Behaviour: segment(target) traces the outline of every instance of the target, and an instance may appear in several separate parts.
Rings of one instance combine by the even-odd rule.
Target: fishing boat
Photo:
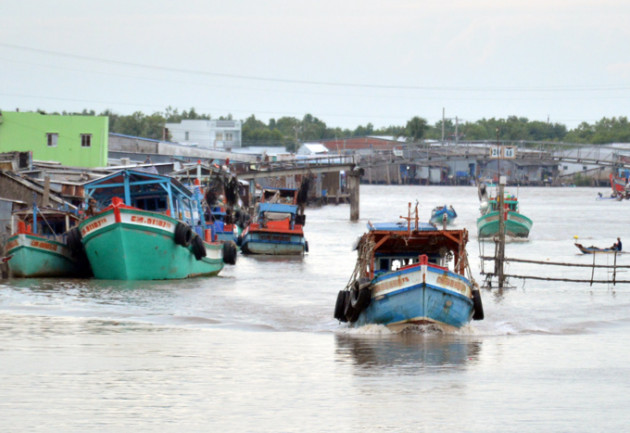
[[[428,222],[435,224],[442,224],[446,223],[447,225],[452,224],[457,216],[456,212],[452,206],[449,206],[445,205],[436,207],[432,209],[430,221]]]
[[[579,249],[581,253],[586,254],[609,253],[621,253],[621,243],[620,239],[614,244],[610,247],[604,248],[594,246],[590,246],[586,247],[581,244],[577,242],[578,236],[574,236],[575,242],[575,246]]]
[[[198,188],[191,190],[176,179],[167,176],[132,170],[122,170],[104,177],[84,184],[86,196],[92,198],[102,208],[81,223],[79,237],[84,246],[95,277],[101,279],[126,280],[145,280],[178,279],[200,276],[210,276],[218,274],[225,264],[236,263],[236,245],[231,242],[218,242],[210,224],[206,224],[202,207],[203,198]]]
[[[231,241],[236,243],[238,237],[236,224],[233,221],[233,216],[230,209],[223,206],[213,206],[209,211],[208,215],[209,217],[209,222],[213,227],[213,231],[216,235],[216,238],[220,241],[227,242]]]
[[[615,174],[611,173],[609,177],[612,190],[612,195],[617,198],[621,199],[630,197],[630,185],[628,182],[628,178],[620,176],[616,176]]]
[[[368,230],[358,241],[356,266],[347,286],[338,293],[334,313],[335,318],[358,327],[369,324],[383,324],[394,330],[399,330],[410,325],[434,325],[445,330],[461,328],[472,320],[482,320],[484,316],[481,298],[478,287],[470,275],[466,249],[468,234],[467,229],[451,230],[441,230],[428,223],[418,223],[417,204],[413,218],[410,205],[407,217],[399,222],[374,224],[368,223]]]
[[[620,252],[616,249],[611,247],[612,248],[603,248],[592,246],[586,247],[579,243],[575,243],[575,246],[584,254],[606,253],[611,253]]]
[[[499,207],[499,199],[496,193],[489,197],[486,186],[482,184],[479,189],[479,195],[481,203],[480,208],[481,215],[477,220],[478,238],[489,238],[493,237],[499,233],[500,212]],[[519,204],[518,197],[509,193],[504,193],[503,201],[504,205],[504,221],[505,235],[515,238],[527,238],[534,222],[519,211]]]
[[[68,208],[58,209],[34,206],[29,209],[12,212],[11,230],[12,234],[7,241],[6,248],[7,255],[12,257],[8,264],[12,276],[17,277],[85,277],[90,275],[90,269],[83,250],[70,248],[72,237],[71,230],[79,224],[80,220],[76,211]]]
[[[305,223],[305,216],[301,211],[298,202],[298,190],[286,188],[265,189],[261,196],[261,200],[256,206],[253,220],[243,231],[239,238],[241,251],[246,254],[277,255],[302,255],[308,251],[308,244],[304,236],[303,227]]]

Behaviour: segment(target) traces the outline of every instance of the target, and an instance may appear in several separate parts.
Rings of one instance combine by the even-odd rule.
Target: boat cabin
[[[504,198],[504,208],[509,211],[518,212],[518,200],[516,196],[506,194]],[[491,213],[499,210],[498,204],[498,200],[495,196],[489,200],[490,209]]]
[[[371,225],[369,232],[365,234],[361,241],[373,246],[371,253],[367,260],[367,273],[371,279],[383,273],[398,271],[423,262],[446,269],[451,267],[454,272],[464,276],[466,263],[465,256],[465,247],[468,240],[468,233],[466,229],[454,230],[439,230],[430,224],[420,223],[416,226],[409,227],[405,224],[383,224]]]
[[[266,188],[262,190],[261,194],[260,203],[278,203],[291,204],[293,205],[297,203],[298,190],[294,188]]]
[[[298,205],[275,203],[258,203],[256,216],[257,215],[255,223],[261,228],[280,230],[294,230],[296,225],[300,225],[300,217],[297,213]]]
[[[162,213],[188,223],[201,237],[205,224],[204,215],[201,210],[203,197],[198,186],[192,191],[178,180],[172,177],[132,170],[123,170],[84,184],[87,204],[92,199],[95,207],[99,210],[111,205],[114,197],[118,197],[122,199],[125,205],[148,211]]]
[[[35,234],[53,240],[62,241],[67,231],[78,224],[80,220],[76,210],[64,209],[42,208],[36,206],[32,209],[15,211],[12,215],[12,233],[29,234]]]

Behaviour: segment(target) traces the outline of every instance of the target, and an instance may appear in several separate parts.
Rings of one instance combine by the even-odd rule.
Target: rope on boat
[[[368,265],[368,261],[372,254],[375,246],[375,244],[372,238],[366,234],[364,234],[359,241],[357,248],[357,260],[353,271],[347,284],[346,285],[345,290],[349,290],[354,286],[355,281],[359,279],[363,270],[367,269]]]

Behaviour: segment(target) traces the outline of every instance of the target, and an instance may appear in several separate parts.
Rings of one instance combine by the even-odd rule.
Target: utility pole
[[[445,109],[443,106],[442,121],[442,131],[441,140],[442,144],[444,143],[445,135]]]

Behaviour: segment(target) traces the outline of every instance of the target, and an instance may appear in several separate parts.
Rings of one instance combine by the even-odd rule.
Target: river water
[[[451,203],[459,214],[455,226],[468,228],[471,240],[468,249],[474,278],[481,283],[479,254],[492,254],[491,244],[477,242],[475,225],[479,204],[475,187],[377,186],[361,185],[361,221],[349,222],[349,205],[308,209],[305,231],[311,252],[299,259],[239,257],[236,267],[226,267],[219,277],[160,282],[123,282],[90,280],[20,279],[0,281],[0,432],[395,432],[400,431],[457,432],[626,431],[630,393],[630,286],[510,279],[511,289],[482,291],[485,317],[452,334],[420,327],[397,335],[377,325],[354,330],[332,319],[337,292],[344,287],[354,267],[355,253],[350,247],[368,223],[392,220],[406,214],[407,202],[420,202],[420,218],[427,221],[433,206]],[[557,262],[592,263],[593,257],[579,254],[573,244],[576,234],[585,245],[610,246],[618,235],[630,245],[627,215],[630,203],[596,199],[597,192],[610,193],[606,188],[520,188],[521,211],[535,222],[528,242],[507,244],[507,257]],[[512,262],[507,273],[590,279],[591,269],[521,264]],[[597,256],[598,264],[612,264],[613,256]],[[630,265],[630,255],[619,255],[617,264]],[[630,274],[619,270],[616,280],[630,280]],[[607,273],[598,269],[594,279],[606,279]]]

